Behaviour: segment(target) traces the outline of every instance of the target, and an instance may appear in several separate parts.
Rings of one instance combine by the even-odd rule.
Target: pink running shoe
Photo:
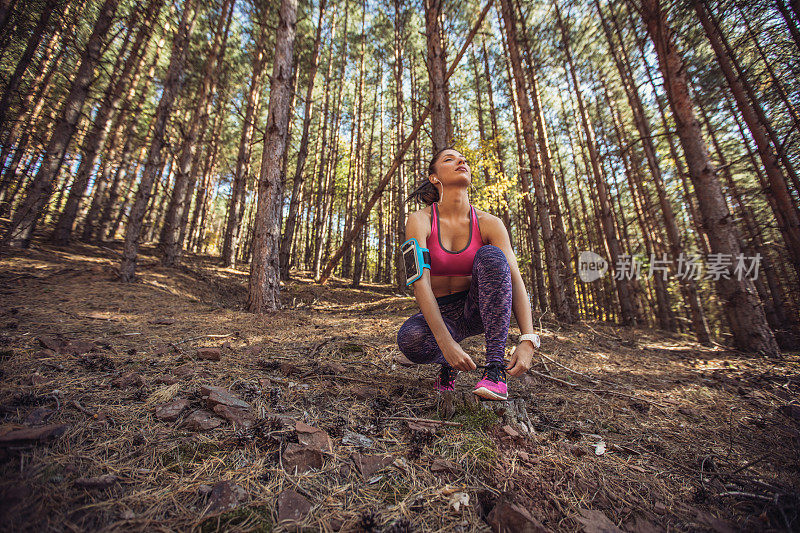
[[[489,363],[488,365],[481,367],[485,369],[482,379],[476,385],[473,393],[483,398],[491,400],[507,400],[508,394],[504,365],[497,363]]]
[[[459,372],[448,365],[442,365],[434,385],[434,389],[439,393],[455,390],[455,382]]]

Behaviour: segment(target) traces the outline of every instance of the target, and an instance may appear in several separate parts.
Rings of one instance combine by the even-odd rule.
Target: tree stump
[[[530,435],[535,433],[534,426],[529,417],[526,400],[519,398],[503,401],[483,400],[471,392],[450,391],[439,394],[436,403],[437,413],[441,419],[451,419],[456,411],[463,408],[468,410],[481,409],[494,412],[503,423],[519,429],[521,434]]]

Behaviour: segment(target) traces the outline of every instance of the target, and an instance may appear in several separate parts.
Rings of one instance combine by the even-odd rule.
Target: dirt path
[[[219,268],[208,258],[187,258],[185,268],[163,269],[152,255],[144,255],[139,284],[125,285],[115,282],[116,250],[87,246],[58,249],[45,246],[0,259],[0,414],[0,520],[12,530],[91,530],[280,529],[279,518],[294,517],[310,530],[423,531],[556,530],[614,531],[799,529],[800,357],[796,352],[782,360],[758,359],[721,348],[707,349],[678,336],[585,323],[567,330],[544,321],[541,357],[528,376],[509,383],[512,396],[525,402],[532,433],[473,402],[460,403],[450,425],[414,423],[405,419],[438,419],[431,368],[400,368],[392,363],[397,328],[417,309],[412,298],[397,296],[385,285],[353,290],[336,280],[323,289],[299,274],[285,288],[286,311],[260,317],[243,312],[246,272]],[[476,376],[461,375],[457,389],[467,398]],[[465,347],[480,363],[482,339],[472,338]]]

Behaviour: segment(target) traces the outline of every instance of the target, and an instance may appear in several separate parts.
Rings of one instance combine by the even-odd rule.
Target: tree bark
[[[119,0],[105,0],[81,58],[81,63],[71,85],[70,89],[36,175],[27,187],[26,197],[21,206],[15,213],[8,231],[3,241],[4,245],[27,248],[31,241],[38,219],[51,195],[53,184],[61,167],[67,148],[76,130],[78,122],[94,76],[94,71],[100,59],[103,42],[113,20]]]
[[[367,222],[371,210],[381,195],[402,161],[403,156],[410,146],[430,113],[431,109],[427,108],[416,121],[410,133],[399,147],[398,151],[394,156],[392,163],[379,182],[351,228],[345,232],[341,245],[336,252],[332,254],[317,283],[324,285],[328,280],[335,266],[341,259],[345,247],[349,246]],[[482,24],[493,0],[489,0],[465,40],[464,44],[448,70],[445,79],[449,78]]]
[[[651,39],[654,45],[664,80],[664,86],[675,121],[703,218],[703,225],[707,230],[713,254],[724,254],[733,260],[742,253],[722,191],[716,169],[711,160],[697,120],[689,90],[684,63],[675,45],[666,17],[659,4],[659,0],[641,0],[642,15]],[[751,279],[734,279],[729,272],[719,276],[715,283],[721,303],[728,320],[735,346],[742,351],[755,352],[770,356],[780,356],[779,350],[773,334],[768,325],[764,310]]]
[[[638,132],[642,141],[642,146],[656,189],[669,243],[673,272],[677,272],[677,260],[685,251],[683,240],[677,225],[673,209],[666,192],[653,140],[652,130],[630,68],[631,62],[624,42],[620,36],[619,48],[615,44],[611,32],[598,0],[594,0],[611,54],[617,68],[633,117]],[[693,331],[699,343],[709,346],[710,340],[707,321],[699,299],[696,283],[691,278],[681,277],[679,281],[684,299],[689,311]],[[611,17],[617,36],[623,35],[613,11]]]
[[[318,19],[310,67],[308,75],[309,82],[306,89],[304,111],[303,127],[294,176],[291,196],[285,229],[281,239],[279,257],[280,261],[281,279],[289,280],[289,261],[292,243],[294,238],[297,222],[297,215],[303,192],[305,173],[305,166],[308,154],[308,147],[314,107],[313,92],[318,65],[318,59],[321,40],[321,35],[326,4],[326,0],[319,0],[319,8]]]
[[[117,65],[112,72],[119,72],[107,87],[101,104],[95,116],[91,128],[84,141],[80,165],[70,190],[66,204],[56,225],[51,239],[54,244],[63,246],[69,243],[80,204],[84,197],[88,183],[98,155],[105,145],[110,129],[112,116],[120,111],[120,104],[124,95],[124,90],[132,73],[140,69],[145,53],[146,47],[152,33],[152,26],[161,9],[162,0],[151,0],[147,6],[142,23],[126,59],[122,62],[122,53],[118,56]],[[117,67],[122,63],[121,69]]]
[[[447,69],[444,60],[440,20],[442,9],[442,0],[424,0],[425,13],[427,52],[427,61],[430,89],[429,104],[431,108],[433,151],[435,153],[447,147],[452,142],[453,134],[453,129],[447,92],[445,73]],[[395,15],[397,18],[397,1],[396,1]],[[399,42],[396,37],[395,42]]]
[[[46,0],[45,4],[37,20],[37,23],[28,39],[24,50],[0,98],[0,131],[6,130],[6,113],[10,105],[13,94],[17,92],[20,84],[24,75],[27,70],[44,35],[51,17],[58,3],[58,0]]]
[[[208,56],[205,62],[202,79],[195,109],[187,127],[187,131],[182,144],[171,198],[162,230],[159,246],[161,253],[161,261],[164,266],[175,266],[179,261],[182,248],[181,233],[189,207],[187,203],[187,191],[191,199],[190,181],[196,180],[195,159],[199,137],[204,133],[207,126],[210,108],[217,82],[217,72],[220,56],[224,54],[224,48],[235,0],[225,0],[217,24],[213,40],[209,48]]]
[[[125,282],[133,282],[135,278],[135,271],[140,235],[146,209],[150,199],[153,182],[163,162],[162,150],[165,144],[165,129],[176,97],[184,83],[184,70],[188,43],[196,18],[196,12],[191,0],[186,0],[180,22],[174,37],[169,63],[160,100],[156,110],[153,134],[144,170],[137,190],[134,204],[131,209],[126,226],[125,237],[120,273],[121,280]]]
[[[767,126],[761,119],[764,114],[757,111],[758,102],[748,99],[748,93],[753,97],[752,90],[748,91],[745,86],[746,81],[734,71],[733,60],[730,49],[724,45],[717,24],[713,21],[705,6],[699,0],[694,0],[694,9],[709,40],[744,120],[753,138],[770,184],[767,194],[772,195],[785,223],[779,227],[797,275],[800,281],[800,217],[790,195],[785,178],[782,173],[768,137]]]
[[[280,213],[283,198],[282,189],[285,178],[281,171],[284,154],[287,147],[287,135],[290,117],[291,87],[297,0],[282,0],[279,13],[275,56],[271,81],[269,108],[258,190],[258,205],[255,224],[253,246],[253,257],[250,270],[248,308],[251,312],[258,313],[281,308],[280,299],[280,268],[279,261]]]

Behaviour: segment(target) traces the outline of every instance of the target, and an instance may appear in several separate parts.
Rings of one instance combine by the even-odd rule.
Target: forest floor
[[[480,375],[461,375],[450,423],[426,423],[414,419],[438,419],[433,367],[404,368],[393,362],[398,327],[417,309],[413,297],[399,296],[388,286],[367,284],[354,290],[339,278],[320,288],[303,272],[295,272],[281,294],[287,309],[260,317],[245,312],[247,271],[220,268],[214,258],[189,256],[179,268],[160,267],[153,248],[144,247],[135,285],[115,281],[120,245],[57,248],[38,243],[31,249],[0,258],[0,524],[12,531],[161,530],[212,530],[409,531],[677,531],[800,530],[800,353],[788,353],[781,359],[758,358],[720,347],[705,348],[682,335],[589,322],[567,327],[541,320],[542,348],[529,375],[509,381],[510,395],[526,408],[531,433],[477,402],[463,401]],[[483,338],[473,337],[463,344],[481,365]]]

